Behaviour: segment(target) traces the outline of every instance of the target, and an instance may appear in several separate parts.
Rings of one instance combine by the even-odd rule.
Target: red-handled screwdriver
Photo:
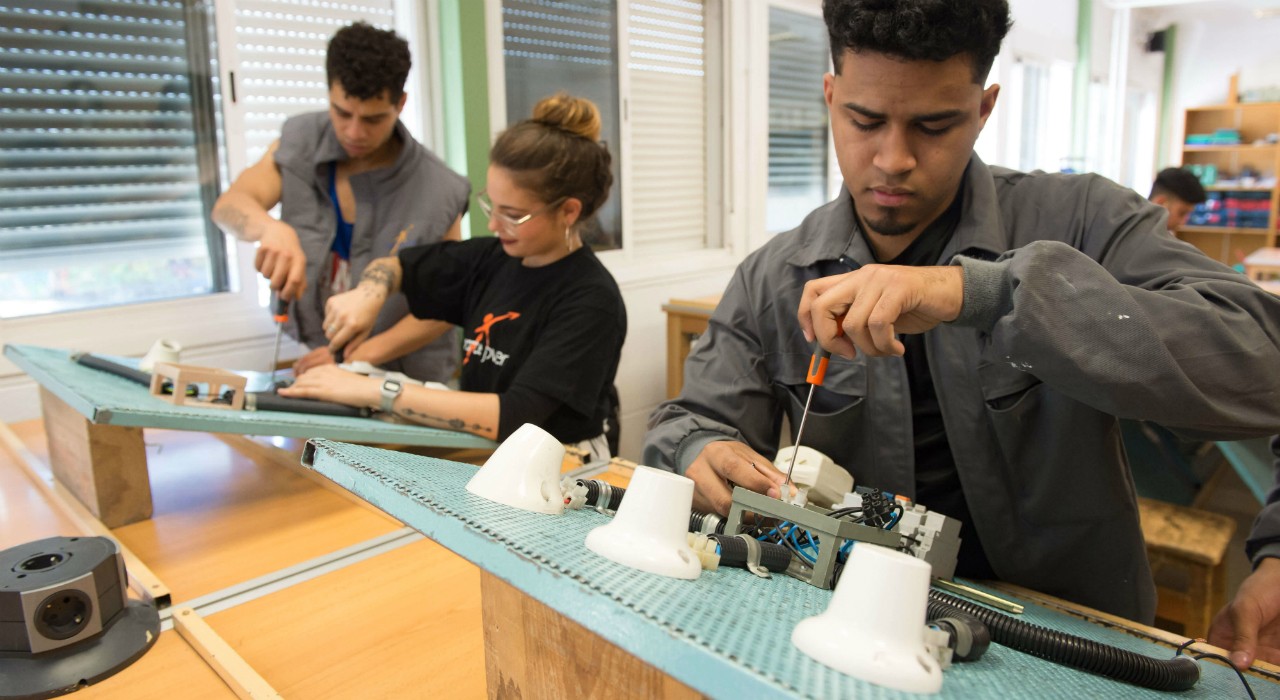
[[[789,497],[792,480],[792,476],[799,450],[807,416],[809,412],[815,389],[824,382],[830,356],[830,352],[825,349],[815,340],[813,353],[806,378],[806,380],[811,386],[803,411],[801,420],[797,432],[791,461],[783,488],[785,489],[784,493]]]
[[[289,301],[278,296],[274,300],[273,311],[274,320],[277,326],[277,331],[274,344],[273,359],[271,365],[271,384],[274,390],[283,325],[288,321],[288,313]]]

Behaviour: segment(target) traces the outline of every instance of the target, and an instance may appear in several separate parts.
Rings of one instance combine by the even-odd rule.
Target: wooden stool
[[[1206,636],[1213,616],[1225,603],[1225,554],[1235,530],[1235,522],[1226,516],[1149,499],[1138,498],[1141,525],[1152,570],[1157,579],[1157,618],[1182,624],[1181,633],[1188,637],[1201,638]],[[1159,584],[1161,572],[1183,573],[1187,578],[1185,591]]]

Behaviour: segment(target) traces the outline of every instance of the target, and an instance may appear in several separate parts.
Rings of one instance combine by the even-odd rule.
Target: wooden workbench
[[[667,398],[673,398],[680,393],[683,383],[684,363],[697,337],[706,331],[709,318],[721,298],[720,294],[690,299],[672,299],[661,307],[667,315]]]
[[[313,415],[267,411],[235,411],[210,408],[177,406],[152,396],[146,386],[72,362],[68,351],[9,344],[3,354],[39,383],[50,460],[56,478],[109,528],[148,519],[152,513],[152,498],[143,430],[155,428],[239,435],[256,435],[304,438],[322,436],[349,441],[460,449],[494,449],[496,443],[467,433],[379,421],[375,419]]]

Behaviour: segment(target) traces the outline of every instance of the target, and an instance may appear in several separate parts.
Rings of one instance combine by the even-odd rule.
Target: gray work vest
[[[440,241],[458,217],[466,211],[470,188],[467,180],[454,172],[412,137],[402,123],[397,122],[394,133],[404,144],[395,162],[390,166],[352,175],[349,180],[358,208],[351,244],[350,267],[353,288],[370,261],[390,255],[401,232],[407,230],[401,249]],[[335,135],[327,111],[296,115],[285,122],[274,158],[282,176],[281,219],[296,229],[306,260],[307,289],[295,305],[286,331],[301,342],[314,348],[327,344],[322,327],[331,274],[331,247],[335,238],[338,212],[329,195],[330,164],[348,159]],[[385,365],[387,369],[399,371],[417,379],[443,382],[452,377],[458,364],[459,342],[456,330],[424,348]],[[409,313],[404,297],[397,294],[386,302],[373,329],[375,333],[385,330]]]

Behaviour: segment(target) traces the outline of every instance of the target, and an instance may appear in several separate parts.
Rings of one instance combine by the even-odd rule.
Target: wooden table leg
[[[488,572],[481,571],[482,607],[488,698],[594,697],[700,698],[697,692],[595,634]]]
[[[107,527],[112,528],[147,519],[152,516],[152,502],[142,428],[94,424],[55,395],[42,387],[40,391],[45,429],[49,445],[49,459],[55,478],[72,493]]]

